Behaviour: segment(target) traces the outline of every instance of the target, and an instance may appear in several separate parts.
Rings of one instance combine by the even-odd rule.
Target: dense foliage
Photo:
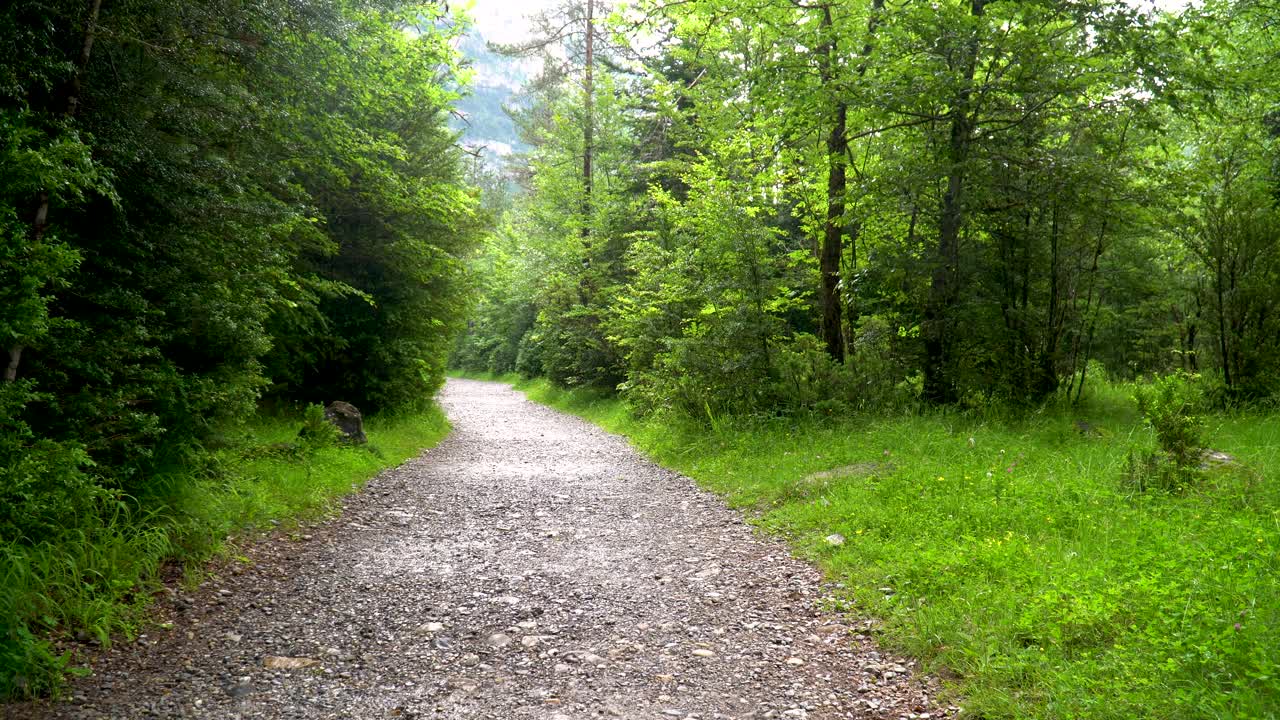
[[[1103,375],[1123,379],[1182,370],[1203,375],[1218,402],[1274,398],[1280,389],[1280,208],[1280,42],[1275,7],[1259,0],[1216,1],[1168,13],[1116,0],[906,3],[777,0],[740,6],[648,0],[613,14],[610,53],[591,64],[577,49],[581,33],[567,35],[561,63],[528,90],[529,108],[516,117],[531,150],[525,190],[477,269],[488,285],[473,325],[456,349],[455,362],[469,369],[544,375],[564,385],[620,389],[636,408],[698,415],[814,408],[827,411],[921,401],[930,404],[1036,403],[1056,397],[1077,401],[1085,384]],[[562,24],[581,27],[583,3],[569,3]],[[638,38],[634,49],[619,45],[618,35]]]
[[[267,396],[279,405],[347,400],[367,412],[424,405],[443,381],[444,361],[463,306],[463,256],[478,235],[480,215],[446,120],[464,80],[451,42],[460,29],[442,4],[365,0],[319,1],[16,0],[0,14],[0,250],[0,341],[6,373],[0,381],[0,547],[20,549],[82,540],[106,519],[162,513],[176,475],[194,482],[214,475],[213,455]],[[0,626],[0,670],[18,668],[28,628]],[[3,693],[25,691],[12,676],[0,676]]]

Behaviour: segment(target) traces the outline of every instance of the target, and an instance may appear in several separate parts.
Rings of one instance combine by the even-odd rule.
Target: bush
[[[49,641],[33,633],[26,623],[18,621],[13,613],[0,608],[0,698],[36,697],[56,692],[61,686],[61,676],[67,669],[70,659],[70,653],[56,655]]]
[[[302,427],[298,435],[312,451],[325,447],[329,447],[337,445],[339,441],[339,433],[336,427],[326,419],[324,406],[317,404],[310,404],[305,407]]]
[[[96,484],[94,477],[83,470],[92,464],[84,449],[74,444],[38,440],[14,453],[2,453],[0,472],[6,480],[0,487],[0,541],[35,542],[58,537],[65,528],[82,526],[93,521],[98,502],[110,496],[109,492]]]
[[[97,484],[97,478],[86,471],[93,464],[84,448],[78,443],[37,438],[21,417],[24,406],[38,397],[30,391],[31,384],[26,382],[0,384],[0,526],[0,543],[15,542],[30,544],[59,536],[65,528],[81,526],[93,520],[99,502],[111,494]]]
[[[654,368],[630,372],[624,388],[627,399],[642,411],[675,410],[691,417],[744,414],[773,409],[779,400],[773,365],[778,352],[776,343],[769,339],[780,327],[776,318],[754,312],[749,306],[712,306],[708,304],[698,319],[688,323],[681,336],[666,341],[666,349],[654,356]],[[802,365],[807,362],[802,354],[797,362]]]
[[[523,377],[530,378],[541,376],[543,372],[542,367],[543,343],[541,334],[535,331],[530,331],[520,339],[515,359],[514,370]]]
[[[1195,484],[1201,477],[1200,465],[1204,447],[1201,437],[1203,422],[1196,412],[1203,406],[1203,397],[1195,384],[1196,376],[1179,373],[1160,378],[1148,386],[1136,388],[1133,398],[1148,427],[1154,432],[1158,447],[1154,450],[1132,450],[1125,467],[1126,481],[1139,490],[1156,489],[1167,491],[1179,491]]]
[[[846,367],[837,362],[827,353],[823,342],[813,335],[799,334],[777,349],[773,356],[776,378],[773,391],[780,405],[792,410],[810,409],[826,415],[836,414],[848,410],[846,400],[850,394],[850,379]]]
[[[903,319],[892,314],[874,314],[858,317],[856,330],[851,338],[849,366],[854,376],[854,387],[850,389],[854,396],[851,400],[855,406],[863,409],[908,406],[918,400],[921,392],[917,381],[913,381],[902,343],[908,337],[899,327]]]

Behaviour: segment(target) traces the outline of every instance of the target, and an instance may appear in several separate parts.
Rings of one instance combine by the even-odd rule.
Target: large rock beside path
[[[356,407],[349,403],[342,401],[335,401],[325,408],[325,418],[339,430],[342,441],[355,444],[363,444],[367,442],[367,438],[363,430],[362,414]]]

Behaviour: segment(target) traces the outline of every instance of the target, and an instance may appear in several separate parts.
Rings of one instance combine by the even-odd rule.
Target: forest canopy
[[[788,411],[825,405],[870,408],[908,403],[1034,405],[1056,397],[1076,401],[1091,378],[1124,380],[1179,371],[1201,375],[1211,396],[1225,403],[1273,399],[1280,388],[1280,27],[1276,5],[1259,0],[1195,3],[1174,11],[1116,0],[1048,1],[836,2],[789,0],[745,4],[644,1],[613,7],[600,3],[566,2],[558,11],[560,34],[516,51],[554,47],[517,120],[530,146],[525,189],[477,266],[485,291],[472,326],[456,348],[455,361],[469,369],[544,375],[564,385],[619,389],[635,408],[690,414]]]
[[[167,463],[184,462],[237,420],[252,416],[260,397],[309,402],[350,401],[369,411],[425,402],[442,382],[444,357],[462,305],[462,256],[477,235],[476,196],[465,184],[447,115],[460,90],[451,23],[436,4],[353,2],[278,3],[92,2],[7,3],[0,24],[8,53],[0,86],[3,156],[0,340],[9,360],[1,392],[0,462],[7,469],[0,535],[36,539],[56,530],[101,488],[136,495]]]

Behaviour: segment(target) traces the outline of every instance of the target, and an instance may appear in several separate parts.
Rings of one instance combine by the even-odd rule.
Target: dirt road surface
[[[742,517],[688,479],[647,462],[621,439],[575,418],[532,403],[502,384],[450,379],[441,398],[455,429],[437,448],[373,480],[333,521],[289,535],[279,534],[246,552],[251,558],[191,593],[179,592],[161,604],[173,624],[102,656],[92,676],[73,682],[67,701],[0,708],[18,718],[417,718],[518,720],[780,718],[940,718],[955,712],[932,701],[935,682],[915,676],[911,663],[879,652],[856,621],[822,610],[821,578],[811,566],[790,556],[782,543],[753,531]]]

